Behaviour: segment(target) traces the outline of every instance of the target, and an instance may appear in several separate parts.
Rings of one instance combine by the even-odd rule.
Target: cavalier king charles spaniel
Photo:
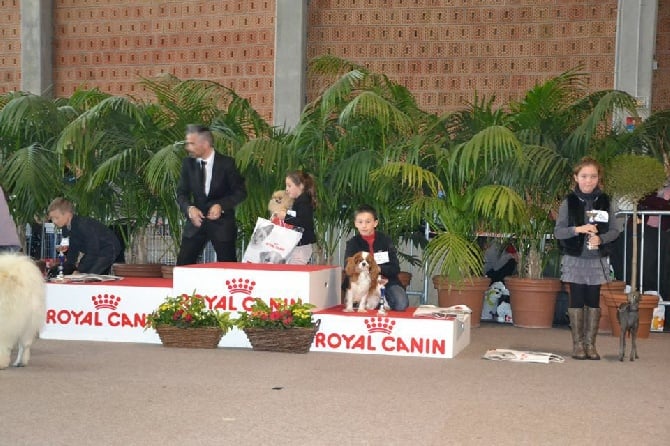
[[[348,286],[346,290],[344,312],[350,312],[354,311],[354,303],[358,303],[358,312],[364,312],[378,308],[381,297],[381,293],[380,289],[381,283],[380,269],[373,257],[369,252],[361,251],[348,258],[346,262],[345,273],[349,280]]]

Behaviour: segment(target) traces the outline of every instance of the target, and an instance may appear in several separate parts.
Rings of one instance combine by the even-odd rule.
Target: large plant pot
[[[607,305],[605,302],[606,298],[614,293],[623,293],[626,285],[625,281],[616,280],[601,285],[600,298],[601,317],[600,318],[598,333],[601,334],[612,334],[612,329]]]
[[[561,283],[559,278],[553,278],[531,279],[515,277],[506,277],[505,284],[510,293],[510,303],[512,310],[512,314],[513,324],[518,327],[529,328],[551,328],[553,322],[555,311],[557,295],[561,288]]]
[[[488,277],[477,277],[465,280],[457,283],[449,282],[445,276],[434,276],[432,280],[435,288],[438,294],[438,307],[447,307],[455,305],[466,305],[472,310],[471,321],[471,328],[479,327],[482,313],[484,296],[485,291],[489,288],[490,280]]]
[[[654,309],[658,306],[658,295],[644,294],[640,297],[639,310],[639,319],[638,338],[648,338],[650,334],[651,324]],[[606,298],[606,302],[612,330],[612,336],[619,337],[621,332],[620,325],[617,318],[618,308],[620,304],[627,302],[627,293],[622,292],[609,294]]]

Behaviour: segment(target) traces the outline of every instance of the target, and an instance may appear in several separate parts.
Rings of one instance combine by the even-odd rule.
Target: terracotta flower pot
[[[605,302],[606,298],[613,293],[622,293],[625,288],[625,281],[616,280],[601,285],[600,298],[601,317],[600,318],[598,333],[601,334],[611,334],[612,330],[608,308]]]
[[[650,334],[651,324],[654,309],[658,306],[658,295],[643,294],[640,299],[639,308],[639,319],[638,338],[648,338]],[[606,303],[612,329],[612,336],[619,337],[621,332],[620,325],[617,318],[618,308],[621,303],[627,302],[627,295],[622,291],[618,293],[610,293],[606,298]]]
[[[553,323],[558,292],[561,290],[561,283],[559,278],[551,278],[533,279],[514,277],[506,277],[505,284],[510,293],[510,302],[512,310],[512,314],[513,324],[518,327],[529,328],[551,328]]]
[[[477,277],[457,283],[451,283],[443,276],[433,276],[433,282],[434,286],[438,293],[438,307],[447,307],[455,305],[466,305],[472,310],[471,321],[471,328],[475,328],[480,326],[485,291],[489,288],[490,280],[488,277]]]

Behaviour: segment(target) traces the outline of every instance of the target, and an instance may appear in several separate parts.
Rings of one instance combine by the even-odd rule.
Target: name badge
[[[609,215],[607,211],[599,210],[598,210],[595,216],[595,222],[600,222],[607,223],[609,220]]]
[[[387,251],[384,251],[380,252],[375,252],[374,255],[375,262],[378,264],[382,264],[390,262],[389,261],[389,255]]]

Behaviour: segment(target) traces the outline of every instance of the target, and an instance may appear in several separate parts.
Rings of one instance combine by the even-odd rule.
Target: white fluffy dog
[[[10,355],[14,346],[18,344],[18,351],[16,359],[12,365],[18,367],[27,365],[30,358],[30,348],[45,320],[45,299],[46,291],[44,279],[40,271],[31,258],[21,254],[11,254],[1,253],[0,258],[0,370],[7,368],[10,362]]]

